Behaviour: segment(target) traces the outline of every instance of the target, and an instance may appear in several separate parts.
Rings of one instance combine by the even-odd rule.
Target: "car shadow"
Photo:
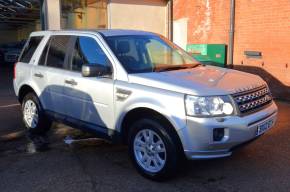
[[[37,176],[37,164],[41,164],[40,170],[43,171],[42,175],[39,179],[49,180],[53,177],[61,179],[61,185],[65,185],[70,181],[69,170],[77,167],[76,164],[69,168],[65,165],[71,165],[71,162],[77,162],[88,176],[94,181],[98,181],[102,184],[97,185],[103,190],[108,189],[112,189],[112,185],[116,183],[115,191],[130,191],[153,191],[157,189],[161,191],[244,191],[251,189],[254,191],[264,191],[265,187],[272,189],[276,186],[280,185],[284,186],[289,176],[289,154],[289,123],[288,119],[289,109],[289,104],[284,104],[281,102],[279,106],[279,114],[284,118],[278,117],[278,126],[253,143],[240,150],[231,157],[220,159],[201,161],[188,161],[186,166],[180,171],[175,179],[163,184],[148,181],[137,174],[129,160],[126,147],[118,145],[112,145],[102,141],[92,141],[79,143],[68,148],[71,150],[61,150],[67,147],[62,140],[68,135],[72,135],[76,138],[83,137],[84,135],[89,137],[98,135],[87,135],[83,132],[79,132],[60,124],[55,125],[48,134],[52,148],[51,153],[46,153],[41,155],[29,156],[21,156],[20,161],[24,164],[16,163],[8,158],[2,158],[8,154],[14,154],[14,151],[8,153],[7,148],[12,148],[13,145],[17,145],[15,153],[20,153],[22,149],[17,147],[25,144],[23,137],[22,131],[24,126],[21,122],[20,107],[16,106],[0,109],[1,121],[1,129],[8,129],[2,134],[3,136],[12,130],[16,133],[5,136],[6,140],[0,143],[0,155],[2,159],[13,162],[10,173],[10,180],[26,181],[18,172],[14,176],[11,172],[14,170],[21,170],[28,165],[28,174],[33,177]],[[90,95],[80,92],[80,94],[91,102],[94,100]],[[55,165],[61,165],[58,167],[48,167],[55,161]],[[29,162],[34,159],[33,164],[30,169]],[[96,108],[92,112],[99,114]],[[49,175],[50,171],[54,173],[54,176]],[[78,176],[82,176],[81,172],[77,172]],[[1,148],[7,152],[1,153]],[[39,186],[38,180],[34,185]],[[67,158],[60,158],[62,154]],[[61,177],[63,172],[66,177]],[[79,185],[85,185],[87,181]],[[270,183],[274,185],[268,185],[264,183]],[[60,85],[57,89],[62,89]],[[69,159],[66,157],[74,157]],[[58,188],[57,184],[53,184]]]
[[[264,69],[260,67],[255,66],[241,65],[234,65],[233,69],[250,73],[258,75],[262,78],[267,82],[274,97],[275,98],[283,100],[287,100],[290,101],[290,86],[286,85],[270,73]]]
[[[45,87],[43,91],[39,96],[40,103],[44,106],[46,115],[51,119],[59,123],[70,126],[81,131],[69,131],[65,133],[68,135],[62,135],[68,138],[70,141],[86,139],[94,137],[100,138],[115,142],[119,142],[119,136],[118,132],[108,128],[107,124],[103,120],[96,106],[97,105],[94,99],[91,95],[85,92],[79,90],[72,87],[55,85],[50,85]],[[49,142],[47,134],[39,134],[28,131],[26,134],[29,140],[29,147],[28,151],[33,152],[40,151],[44,151],[48,149]]]

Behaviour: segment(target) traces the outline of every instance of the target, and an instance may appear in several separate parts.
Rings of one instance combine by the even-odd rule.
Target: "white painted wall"
[[[184,18],[177,20],[173,21],[173,42],[185,50],[186,50],[187,40],[187,32],[188,18]]]
[[[167,37],[168,35],[168,24],[167,20],[168,16],[167,9],[167,2],[163,0],[145,0],[141,1],[127,0],[111,0],[108,7],[108,12],[109,28],[116,29],[133,29],[140,30],[149,31],[161,34]]]
[[[45,0],[44,4],[46,12],[46,21],[47,29],[50,30],[59,30],[61,27],[61,23],[60,6],[60,0]]]

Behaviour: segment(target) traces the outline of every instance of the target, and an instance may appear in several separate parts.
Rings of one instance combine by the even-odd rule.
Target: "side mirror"
[[[83,65],[82,68],[82,76],[87,77],[93,77],[106,76],[110,76],[112,74],[111,69],[110,67],[97,64],[92,64],[94,65]]]

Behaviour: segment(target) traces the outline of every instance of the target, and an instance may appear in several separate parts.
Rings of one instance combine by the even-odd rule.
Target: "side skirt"
[[[61,114],[51,111],[45,111],[46,114],[50,119],[64,124],[81,130],[87,132],[94,134],[97,137],[110,141],[114,143],[122,143],[122,140],[120,132],[105,127],[90,123]]]

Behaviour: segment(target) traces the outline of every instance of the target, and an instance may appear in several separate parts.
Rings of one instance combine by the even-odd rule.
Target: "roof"
[[[107,29],[105,30],[97,30],[98,32],[107,37],[111,36],[115,36],[130,35],[151,35],[155,33],[143,31],[137,30],[132,30],[116,29]]]
[[[117,29],[107,29],[95,30],[84,29],[80,30],[57,30],[39,31],[34,32],[30,35],[34,36],[35,35],[43,35],[49,33],[59,33],[66,32],[70,33],[79,32],[77,33],[84,32],[95,33],[99,33],[104,36],[107,37],[114,36],[131,35],[151,35],[155,34],[153,32],[149,32],[137,30],[133,30]]]

